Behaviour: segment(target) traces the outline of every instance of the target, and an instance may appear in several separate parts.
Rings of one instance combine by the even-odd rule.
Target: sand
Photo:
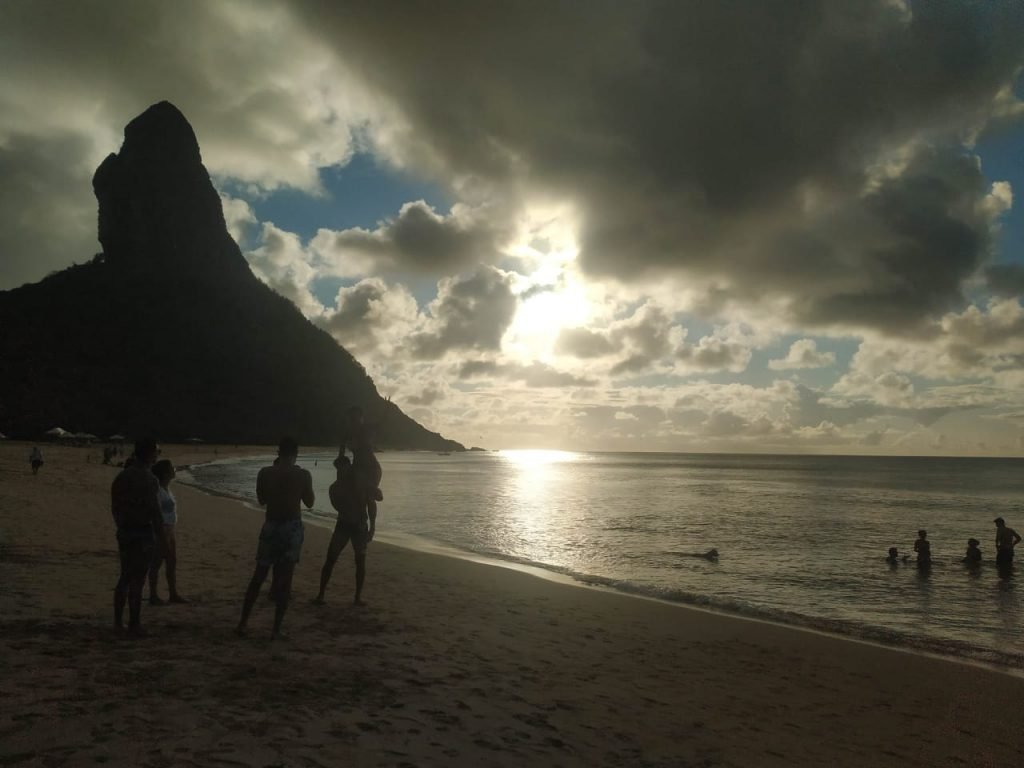
[[[126,640],[111,629],[111,592],[118,568],[107,494],[116,469],[98,465],[99,449],[47,448],[47,463],[37,478],[28,472],[26,444],[0,444],[0,766],[240,766],[724,766],[1023,765],[1024,680],[1008,674],[797,630],[561,584],[516,571],[371,543],[365,609],[350,607],[353,572],[350,552],[340,559],[325,607],[311,605],[329,532],[309,526],[285,629],[289,641],[268,642],[273,606],[261,598],[245,639],[233,635],[253,559],[261,515],[238,502],[179,486],[179,585],[192,605],[143,608],[147,639]],[[164,452],[181,463],[210,455],[175,447]]]

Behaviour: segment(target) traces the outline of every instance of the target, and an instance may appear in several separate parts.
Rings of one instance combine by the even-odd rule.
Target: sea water
[[[1000,575],[994,565],[994,518],[1001,516],[1024,532],[1024,459],[851,457],[509,451],[443,454],[382,452],[384,502],[379,505],[378,538],[408,546],[440,545],[467,554],[546,569],[586,584],[1006,665],[1024,666],[1024,547],[1016,575]],[[253,500],[256,473],[268,458],[214,462],[191,469],[196,485]],[[326,492],[334,478],[333,455],[304,455],[298,462],[312,472],[317,503],[308,520],[330,525],[335,517]],[[934,563],[929,573],[918,572],[912,561],[891,568],[884,560],[891,545],[910,555],[919,528],[927,529]],[[985,565],[972,573],[960,563],[969,537],[981,539]],[[721,553],[717,563],[691,556],[712,548]]]

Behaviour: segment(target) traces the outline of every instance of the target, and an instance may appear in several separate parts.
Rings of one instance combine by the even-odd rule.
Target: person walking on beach
[[[161,511],[163,536],[157,543],[149,572],[149,601],[151,605],[163,605],[165,601],[158,596],[158,577],[161,565],[166,565],[166,578],[169,596],[167,602],[174,604],[189,602],[178,593],[176,578],[176,542],[177,502],[169,487],[170,483],[175,476],[175,470],[171,461],[165,459],[155,462],[152,471],[159,484],[157,492]]]
[[[930,543],[927,539],[927,531],[923,529],[918,531],[918,538],[914,543],[914,550],[917,554],[917,567],[920,569],[928,569],[931,565],[931,558]]]
[[[1012,567],[1015,547],[1021,540],[1021,536],[1013,529],[1007,526],[1003,517],[999,517],[994,520],[997,529],[995,538],[996,554],[996,563],[999,567],[1008,569]]]
[[[29,461],[33,475],[37,475],[40,468],[43,466],[44,462],[42,453],[38,446],[35,446],[30,453]]]
[[[114,593],[114,623],[116,628],[123,628],[123,614],[126,601],[129,609],[129,634],[141,636],[141,605],[143,588],[153,557],[156,540],[163,536],[163,519],[158,498],[159,482],[151,469],[159,453],[155,440],[143,439],[136,442],[132,462],[117,475],[111,486],[111,510],[116,527],[120,564],[120,574]]]
[[[367,546],[375,533],[376,507],[369,513],[367,506],[361,502],[361,494],[353,468],[346,456],[339,456],[334,463],[337,470],[337,480],[330,487],[329,492],[332,505],[337,512],[337,521],[321,572],[320,591],[314,602],[318,604],[324,604],[326,588],[337,560],[350,540],[352,544],[355,564],[355,589],[354,606],[364,606],[361,597],[366,571],[366,558]]]
[[[297,466],[298,446],[294,439],[286,437],[280,441],[277,459],[272,466],[262,468],[257,477],[257,500],[266,507],[265,521],[260,533],[257,554],[257,563],[246,592],[237,634],[245,634],[249,616],[270,569],[274,569],[272,592],[276,605],[272,639],[278,637],[290,597],[291,583],[295,565],[299,562],[304,535],[300,506],[312,507],[315,500],[311,475],[308,471]]]

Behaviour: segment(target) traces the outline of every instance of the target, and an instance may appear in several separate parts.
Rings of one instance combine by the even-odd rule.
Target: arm
[[[163,518],[159,498],[159,484],[155,477],[153,477],[152,491],[146,493],[147,503],[147,516],[149,519],[156,539],[159,543],[163,541],[164,533]]]
[[[302,500],[307,508],[311,508],[315,501],[315,497],[312,485],[311,473],[307,470],[302,470],[304,474],[304,485],[302,495]]]
[[[261,469],[257,476],[256,489],[257,501],[262,506],[266,506],[265,481],[265,470]]]
[[[1019,543],[1021,542],[1022,538],[1016,531],[1013,531],[1013,545],[1014,547]]]

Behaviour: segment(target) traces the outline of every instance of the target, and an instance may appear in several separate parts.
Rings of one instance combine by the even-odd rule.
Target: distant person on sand
[[[931,564],[931,558],[930,543],[927,539],[927,531],[923,529],[918,531],[918,538],[914,543],[914,550],[917,554],[917,568],[922,569],[929,568]]]
[[[1021,536],[1013,529],[1008,527],[1002,517],[998,517],[994,521],[997,529],[995,543],[997,552],[996,557],[996,565],[1005,568],[1009,568],[1013,566],[1014,550],[1015,546],[1021,541]]]
[[[248,619],[263,583],[272,567],[274,571],[272,591],[276,606],[272,639],[278,636],[289,601],[294,567],[299,562],[304,535],[301,513],[301,504],[311,508],[315,500],[311,475],[308,471],[297,466],[298,446],[294,439],[287,437],[280,441],[277,459],[272,466],[261,469],[257,477],[257,498],[260,504],[266,506],[265,522],[260,532],[256,566],[245,596],[241,618],[236,631],[241,635],[246,632]]]
[[[982,553],[979,547],[980,543],[976,538],[968,538],[966,553],[961,562],[971,567],[975,567],[980,565],[982,561]]]
[[[44,462],[42,453],[38,446],[35,446],[30,453],[29,461],[33,475],[37,475],[40,468],[43,466]]]
[[[129,610],[129,633],[141,636],[141,605],[143,588],[153,557],[156,539],[163,536],[163,519],[158,498],[159,482],[150,470],[159,453],[156,443],[149,438],[136,441],[132,462],[117,475],[111,486],[111,505],[113,518],[117,528],[117,537],[120,560],[120,574],[114,595],[114,623],[116,628],[123,628],[123,612],[127,600]]]
[[[367,545],[374,535],[376,518],[375,513],[369,513],[366,505],[362,504],[360,491],[357,487],[355,473],[346,456],[339,456],[334,463],[337,470],[337,479],[330,487],[329,492],[332,505],[337,512],[337,521],[321,573],[320,590],[314,602],[321,605],[324,601],[326,589],[338,557],[350,540],[352,544],[356,571],[354,605],[363,606],[361,597],[366,571],[366,559]]]
[[[365,421],[362,409],[355,405],[348,410],[348,424],[339,451],[339,456],[344,456],[347,447],[352,453],[352,465],[358,490],[371,519],[376,519],[377,502],[384,500],[380,486],[382,478],[382,469],[375,455],[373,441],[375,427]]]
[[[155,462],[152,471],[160,484],[157,492],[162,516],[163,532],[162,540],[158,540],[149,574],[149,601],[151,605],[163,605],[165,601],[158,596],[158,575],[162,564],[166,564],[166,575],[169,597],[167,602],[174,604],[189,602],[178,593],[176,585],[176,542],[177,502],[169,487],[170,483],[175,478],[175,470],[171,461],[165,459]]]

